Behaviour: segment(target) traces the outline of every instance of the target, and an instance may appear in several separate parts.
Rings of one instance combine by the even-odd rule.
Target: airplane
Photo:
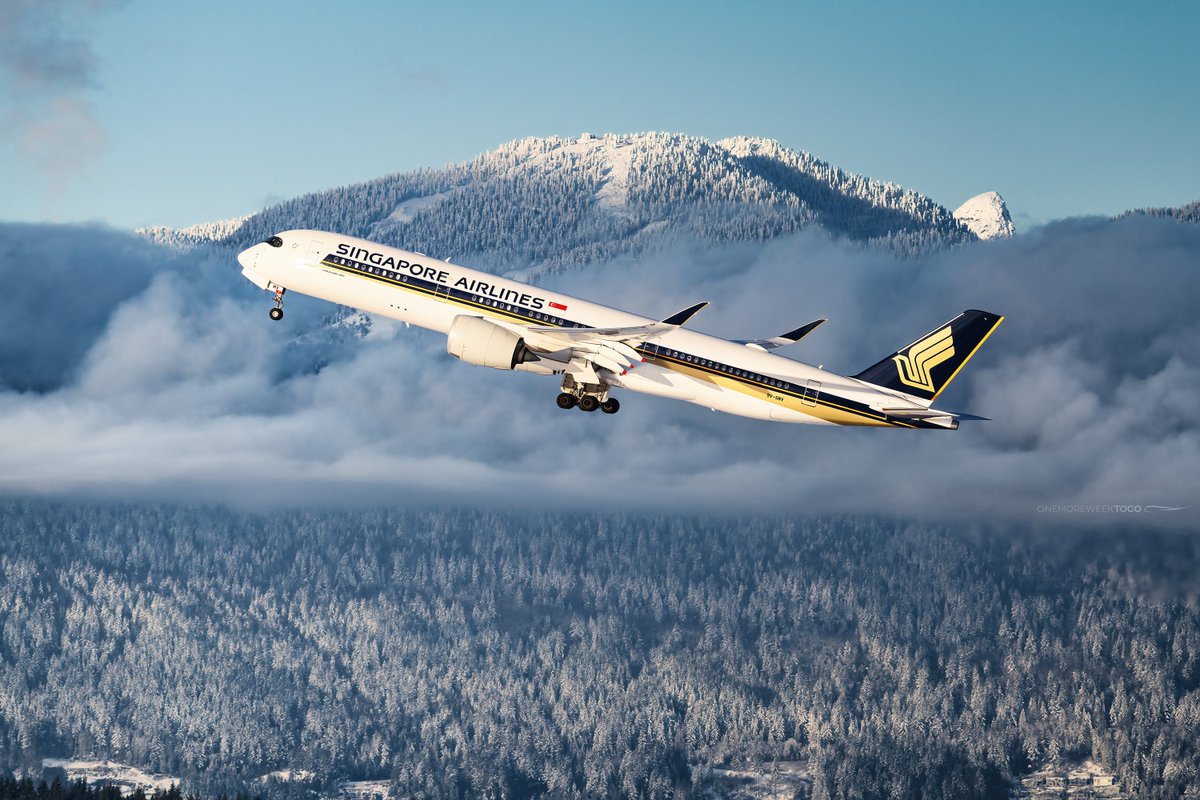
[[[270,319],[281,320],[285,293],[297,292],[447,334],[447,353],[469,364],[560,377],[559,408],[614,414],[621,408],[613,388],[686,401],[718,411],[769,421],[833,425],[955,430],[961,421],[984,418],[931,407],[936,399],[1005,317],[972,308],[855,375],[845,376],[775,354],[775,350],[801,340],[826,321],[821,318],[776,337],[756,340],[728,340],[682,327],[708,303],[702,302],[660,319],[648,318],[363,239],[315,230],[288,230],[238,253],[244,276],[275,297]]]

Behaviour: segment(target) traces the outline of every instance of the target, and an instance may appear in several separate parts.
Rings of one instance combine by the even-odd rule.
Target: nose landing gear
[[[275,299],[276,307],[269,310],[269,317],[273,320],[277,321],[283,319],[283,296],[287,289],[280,287],[275,287]]]

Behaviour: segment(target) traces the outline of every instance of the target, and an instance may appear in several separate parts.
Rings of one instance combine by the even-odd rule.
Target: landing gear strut
[[[273,320],[277,321],[283,319],[283,296],[287,289],[278,286],[275,290],[275,299],[276,307],[269,310],[269,317]]]

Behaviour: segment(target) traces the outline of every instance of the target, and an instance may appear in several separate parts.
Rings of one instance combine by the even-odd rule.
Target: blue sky
[[[181,225],[245,214],[280,199],[394,172],[466,159],[511,139],[531,135],[668,130],[709,137],[748,134],[773,138],[849,169],[922,191],[949,207],[992,188],[1004,194],[1020,227],[1077,214],[1109,214],[1144,205],[1177,205],[1200,197],[1200,55],[1200,3],[707,3],[376,3],[214,2],[197,3],[0,0],[0,118],[9,132],[0,142],[0,220],[100,221],[118,227]]]

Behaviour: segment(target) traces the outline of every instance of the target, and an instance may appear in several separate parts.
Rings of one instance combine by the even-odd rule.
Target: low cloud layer
[[[1009,317],[938,404],[994,418],[950,433],[786,426],[736,418],[680,403],[624,393],[617,417],[557,410],[555,380],[470,367],[446,356],[443,337],[379,320],[361,340],[352,324],[329,325],[329,304],[291,297],[283,324],[267,320],[268,297],[239,276],[233,263],[204,256],[172,257],[123,235],[78,228],[0,226],[0,277],[6,286],[0,370],[0,488],[7,493],[197,500],[265,507],[305,504],[471,504],[502,507],[895,514],[929,519],[1197,525],[1200,435],[1194,416],[1200,389],[1200,326],[1189,300],[1200,295],[1200,227],[1138,218],[1118,222],[1070,220],[1018,238],[904,263],[811,234],[756,245],[684,249],[637,261],[600,265],[556,279],[556,287],[649,315],[664,315],[699,299],[714,301],[691,326],[738,339],[770,336],[822,315],[831,322],[785,354],[841,372],[857,371],[967,307],[981,307]],[[94,301],[73,315],[56,314],[61,274],[46,264],[48,249]],[[1081,511],[1090,506],[1192,506],[1183,512]]]

